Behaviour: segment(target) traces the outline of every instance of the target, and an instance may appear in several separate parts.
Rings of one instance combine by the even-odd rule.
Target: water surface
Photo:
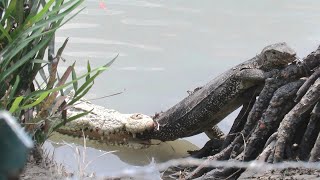
[[[126,113],[139,112],[150,115],[162,110],[166,110],[187,96],[187,91],[202,85],[229,68],[254,56],[266,45],[277,42],[285,41],[296,50],[299,56],[303,57],[319,45],[320,19],[320,1],[310,1],[287,0],[280,1],[272,0],[220,1],[214,0],[190,1],[177,0],[173,1],[163,0],[111,0],[105,1],[89,0],[85,2],[86,9],[57,32],[57,41],[61,44],[65,38],[70,37],[64,56],[68,61],[65,66],[77,61],[78,72],[84,72],[86,61],[90,60],[92,66],[102,65],[119,53],[119,57],[109,70],[99,77],[87,98],[94,98],[124,91],[121,95],[115,96],[105,99],[95,100],[94,103]],[[118,156],[94,163],[90,170],[100,173],[130,165],[125,159]],[[208,140],[203,134],[189,138],[184,138],[200,148]],[[226,133],[236,115],[235,112],[219,125]],[[180,145],[184,152],[193,145]],[[159,151],[148,156],[149,160],[155,154],[162,156],[163,152]],[[89,149],[93,155],[98,155],[99,151],[95,149]],[[100,2],[106,3],[106,9],[98,7]],[[177,157],[185,155],[177,152],[175,156],[167,157]],[[60,154],[67,154],[66,150],[61,150]],[[134,156],[135,152],[126,153],[130,156]],[[137,156],[136,160],[146,162]],[[159,158],[158,161],[163,161],[167,158]],[[57,158],[62,157],[56,153]],[[111,169],[101,169],[102,167]]]

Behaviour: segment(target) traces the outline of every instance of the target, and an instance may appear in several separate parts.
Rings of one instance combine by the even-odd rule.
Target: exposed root
[[[243,129],[245,123],[250,111],[252,108],[255,102],[255,100],[249,102],[245,104],[244,104],[241,110],[235,120],[227,136],[226,137],[222,147],[223,148],[227,147],[234,139],[237,134]]]
[[[222,146],[224,139],[212,138],[206,143],[202,149],[194,151],[188,151],[188,153],[192,156],[190,157],[199,158],[206,157],[210,155],[215,154],[219,152]]]
[[[205,154],[208,158],[205,163],[199,166],[188,175],[185,179],[191,179],[202,175],[201,179],[236,179],[247,169],[231,167],[205,168],[206,164],[212,160],[244,161],[257,160],[263,162],[275,163],[284,160],[298,160],[320,161],[320,102],[320,46],[316,51],[307,56],[302,63],[291,64],[269,78],[265,82],[264,86],[255,102],[248,102],[244,104],[229,133],[224,141],[220,152],[212,151],[213,148],[217,150],[217,144],[212,141],[208,142],[204,148],[208,150],[209,154]]]
[[[311,155],[309,161],[312,162],[320,161],[320,134],[318,134],[318,137],[314,146],[311,152]]]
[[[310,87],[318,78],[319,76],[320,78],[320,67],[318,67],[315,71],[308,79],[303,85],[304,86],[301,86],[297,93],[297,97],[295,98],[295,102],[297,102],[301,99],[304,94],[306,94],[306,93]]]
[[[265,146],[264,150],[260,153],[260,155],[257,157],[257,160],[261,161],[266,162],[268,159],[269,156],[271,155],[273,149],[275,144],[275,136],[273,136],[273,138],[270,139],[268,139],[268,141],[267,141],[268,142],[268,145],[267,146]],[[276,136],[277,134],[275,133]],[[272,141],[271,139],[273,139]],[[268,142],[270,140],[270,142]],[[270,136],[270,137],[272,137]]]
[[[244,157],[245,161],[254,159],[263,149],[262,149],[265,143],[271,134],[273,134],[285,114],[292,108],[293,104],[292,98],[296,93],[299,87],[302,85],[303,81],[299,80],[285,85],[278,89],[274,94],[267,109],[256,127],[255,130],[249,139],[245,153]]]
[[[310,88],[307,92],[302,98],[300,102],[296,104],[294,108],[286,115],[282,121],[278,130],[278,138],[276,143],[275,148],[274,162],[278,162],[282,161],[284,154],[285,147],[289,138],[292,136],[296,128],[296,126],[299,122],[301,118],[299,116],[304,113],[314,105],[320,98],[320,78],[315,81],[315,82]]]
[[[318,102],[316,106],[314,108],[311,114],[309,123],[300,144],[299,159],[302,160],[308,160],[310,153],[311,150],[316,140],[317,136],[318,133],[319,135],[320,127],[320,103]]]

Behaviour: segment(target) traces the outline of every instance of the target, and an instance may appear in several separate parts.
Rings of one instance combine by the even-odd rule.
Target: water
[[[319,45],[319,37],[320,1],[307,1],[287,0],[283,1],[269,0],[254,1],[254,0],[241,1],[193,0],[186,1],[180,0],[171,1],[159,0],[148,0],[144,1],[132,0],[115,0],[101,1],[89,0],[85,2],[86,9],[57,32],[57,41],[61,44],[66,37],[71,37],[63,55],[67,60],[64,67],[76,60],[79,73],[84,72],[87,59],[94,66],[102,65],[119,53],[119,57],[109,70],[99,77],[87,98],[94,98],[124,91],[122,94],[105,99],[95,100],[94,103],[126,113],[140,112],[151,115],[162,110],[166,110],[187,96],[187,91],[202,85],[229,68],[254,56],[266,45],[277,42],[285,41],[297,51],[299,57],[303,57]],[[192,143],[183,147],[185,151],[194,145],[201,147],[208,139],[202,134],[197,136],[185,139]],[[94,165],[100,167],[124,167],[116,164],[123,159],[96,163]],[[234,113],[219,125],[226,132],[237,114]],[[100,1],[105,3],[106,9],[99,8]],[[90,169],[99,173],[104,171],[98,168]],[[92,149],[91,154],[99,154],[97,150]],[[60,154],[67,153],[63,149]],[[159,157],[159,161],[166,160]]]

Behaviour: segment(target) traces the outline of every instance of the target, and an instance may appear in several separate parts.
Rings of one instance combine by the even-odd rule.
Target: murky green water
[[[310,1],[287,0],[283,1],[269,0],[224,1],[210,0],[197,1],[193,0],[148,0],[144,1],[132,0],[89,0],[84,3],[87,8],[60,30],[57,34],[57,40],[61,44],[67,36],[71,38],[63,56],[68,60],[65,67],[76,60],[79,72],[84,72],[86,61],[90,60],[93,66],[103,65],[118,53],[119,57],[110,70],[97,79],[96,83],[88,98],[95,98],[123,91],[121,95],[94,101],[94,103],[126,113],[139,112],[150,115],[158,111],[165,110],[178,102],[187,95],[187,91],[202,85],[232,66],[252,57],[268,44],[285,41],[297,51],[299,56],[303,57],[319,45],[320,31],[320,1]],[[170,150],[165,151],[155,148],[151,153],[137,156],[143,151],[123,151],[123,155],[107,156],[92,163],[88,171],[94,171],[100,174],[107,171],[112,171],[132,165],[131,161],[143,164],[153,156],[159,156],[158,161],[164,161],[170,158],[183,156],[188,148],[194,147],[194,145],[201,147],[208,140],[203,134],[190,138],[186,138],[189,142],[184,141]],[[56,159],[67,164],[72,164],[71,156],[64,146],[56,149]],[[227,130],[236,114],[233,114],[220,124],[223,130]],[[99,155],[98,149],[107,148],[100,145],[90,149],[88,157],[92,158]],[[99,8],[100,1],[106,3],[106,9]],[[179,151],[174,149],[179,147]]]

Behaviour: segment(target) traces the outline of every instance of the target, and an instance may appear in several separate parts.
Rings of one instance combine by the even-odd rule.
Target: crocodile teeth
[[[136,138],[136,133],[134,133],[132,134],[133,138]]]
[[[102,136],[100,138],[102,142],[104,139],[104,137]]]
[[[107,136],[107,139],[110,140],[110,136]]]

